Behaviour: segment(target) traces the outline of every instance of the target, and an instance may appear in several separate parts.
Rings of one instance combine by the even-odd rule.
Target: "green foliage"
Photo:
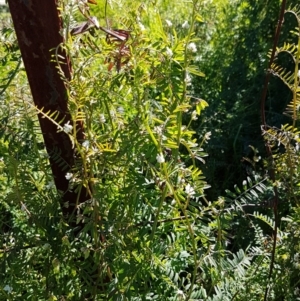
[[[68,101],[73,123],[67,124],[57,118],[57,112],[46,112],[33,106],[15,37],[9,21],[3,25],[2,35],[4,42],[0,49],[1,68],[0,187],[0,241],[0,299],[13,300],[228,300],[299,300],[299,182],[299,131],[297,127],[299,98],[298,42],[287,37],[285,45],[277,47],[277,60],[272,67],[272,74],[291,90],[292,102],[287,101],[286,113],[292,120],[292,125],[277,126],[278,120],[270,113],[267,118],[276,124],[263,132],[266,143],[272,147],[275,182],[270,180],[268,161],[263,163],[258,135],[260,129],[256,107],[273,27],[278,11],[278,2],[266,3],[262,1],[178,1],[174,7],[166,0],[143,3],[126,0],[99,4],[90,9],[91,15],[101,18],[101,25],[130,31],[129,39],[121,43],[93,27],[82,35],[71,36],[71,28],[79,21],[86,21],[85,6],[76,1],[62,1],[60,11],[63,20],[66,43],[62,46],[71,58],[73,71],[71,80],[64,78],[53,49],[53,59],[68,89]],[[76,163],[71,172],[66,174],[71,190],[86,186],[89,193],[89,200],[77,206],[75,214],[77,225],[84,225],[80,232],[62,217],[60,205],[61,192],[56,191],[37,118],[37,112],[50,120],[69,136],[76,151]],[[278,218],[274,213],[274,186],[278,188],[280,198]],[[76,139],[77,123],[84,123],[85,139],[81,141]],[[276,242],[274,272],[270,274],[274,238]],[[298,7],[288,11],[299,20]],[[63,167],[65,163],[57,152],[56,159]],[[269,99],[273,98],[274,88],[271,83]],[[275,239],[276,217],[280,222]],[[292,31],[299,37],[299,26]],[[215,191],[208,194],[209,183]],[[269,290],[265,299],[266,286]]]
[[[201,135],[209,130],[212,134],[212,138],[206,149],[209,154],[206,165],[203,170],[212,188],[208,193],[210,197],[216,199],[226,189],[232,189],[234,184],[242,182],[246,177],[251,175],[253,170],[258,172],[261,168],[261,162],[256,162],[255,166],[248,161],[253,161],[255,154],[250,146],[254,147],[263,155],[264,148],[260,136],[260,110],[259,112],[262,85],[264,78],[264,73],[267,66],[267,53],[272,43],[277,21],[280,1],[268,1],[255,0],[251,1],[211,1],[211,5],[206,5],[203,10],[204,22],[196,27],[197,36],[201,36],[200,52],[197,58],[197,64],[206,76],[203,80],[197,78],[193,81],[195,92],[208,101],[209,107],[198,120],[195,130]],[[281,83],[276,83],[275,87],[270,88],[270,102],[273,106],[267,111],[268,115],[278,116],[277,97],[286,99]]]
[[[73,124],[64,124],[63,120],[57,120],[57,114],[35,109],[30,99],[18,85],[25,80],[17,65],[16,72],[7,77],[17,85],[6,85],[2,95],[17,113],[18,127],[10,117],[3,129],[5,146],[3,150],[3,172],[6,183],[6,193],[1,196],[4,209],[11,214],[11,227],[3,232],[3,262],[6,272],[1,281],[6,285],[1,295],[15,300],[34,299],[56,299],[79,300],[85,298],[109,300],[144,300],[148,297],[161,300],[174,300],[184,296],[189,297],[197,287],[196,280],[199,258],[205,256],[208,246],[198,248],[198,242],[209,240],[202,230],[203,225],[196,226],[195,222],[199,217],[200,198],[208,186],[195,162],[203,162],[204,152],[202,146],[208,138],[204,137],[199,145],[194,137],[195,133],[191,128],[192,121],[207,105],[205,101],[195,97],[189,88],[189,74],[203,75],[193,64],[194,56],[194,46],[193,28],[198,18],[198,5],[196,1],[192,5],[188,28],[177,31],[164,25],[156,8],[152,4],[140,6],[136,3],[127,3],[127,12],[117,26],[130,30],[130,38],[125,45],[109,40],[102,31],[73,36],[68,33],[79,14],[79,3],[62,4],[61,12],[65,27],[66,44],[61,46],[65,48],[72,60],[73,74],[71,81],[63,79],[69,88],[68,99]],[[78,206],[76,214],[77,223],[84,223],[84,229],[74,238],[74,230],[63,220],[58,207],[59,194],[55,191],[46,155],[42,156],[43,148],[42,137],[37,123],[36,112],[53,121],[59,131],[66,131],[77,151],[76,166],[66,176],[70,181],[70,189],[79,189],[83,186],[88,187],[90,200]],[[78,122],[83,122],[85,129],[85,141],[78,141],[75,134]],[[125,3],[119,3],[111,10],[116,14],[124,7]],[[6,109],[3,113],[3,119],[12,114]],[[22,105],[12,98],[12,91],[16,99],[20,98]],[[59,62],[53,50],[53,61]],[[11,69],[12,65],[7,59],[7,64]],[[57,161],[61,154],[55,154]],[[183,115],[189,120],[186,124]]]

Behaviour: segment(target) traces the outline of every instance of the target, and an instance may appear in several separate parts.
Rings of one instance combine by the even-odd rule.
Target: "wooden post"
[[[63,80],[59,74],[57,68],[57,63],[53,61],[53,56],[55,49],[63,42],[63,38],[61,34],[62,24],[57,7],[57,0],[8,0],[10,10],[27,75],[34,102],[37,107],[45,112],[59,112],[59,116],[58,120],[64,119],[64,123],[73,124],[68,109],[67,89]],[[85,201],[90,198],[87,194],[85,187],[82,188],[79,198],[77,193],[68,190],[69,182],[65,176],[71,169],[74,164],[75,151],[67,134],[63,132],[57,132],[57,126],[50,121],[39,114],[39,120],[47,151],[50,156],[50,162],[56,188],[63,193],[61,204],[64,217],[68,220],[75,208],[77,204]],[[71,66],[68,57],[59,47],[57,52],[60,56],[60,66],[64,73],[66,79],[71,79]],[[78,124],[77,139],[83,140],[84,138],[82,125]],[[60,159],[64,161],[68,168],[63,170],[59,163],[54,157],[59,154]],[[70,206],[64,206],[66,202]],[[71,224],[76,225],[75,220]]]

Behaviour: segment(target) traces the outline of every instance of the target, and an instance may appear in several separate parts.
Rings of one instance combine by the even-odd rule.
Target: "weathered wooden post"
[[[60,65],[66,79],[70,79],[71,75],[71,67],[70,62],[66,54],[59,46],[63,42],[63,38],[60,32],[62,28],[62,24],[57,7],[57,0],[8,0],[9,6],[22,56],[35,105],[45,112],[58,112],[59,116],[58,120],[64,119],[64,123],[72,123],[71,117],[67,105],[67,89],[63,80],[59,74],[57,68],[57,63],[53,61],[54,50],[57,49],[60,56]],[[81,203],[90,198],[87,194],[85,187],[82,187],[79,197],[77,193],[68,190],[69,181],[65,176],[71,169],[74,164],[75,151],[72,147],[71,142],[67,134],[62,131],[58,133],[56,125],[46,118],[39,114],[39,120],[47,151],[50,156],[50,162],[55,184],[57,189],[62,192],[61,206],[64,217],[68,220],[75,208],[77,203]],[[60,158],[67,164],[68,169],[64,170],[54,158],[54,154],[59,154]],[[82,125],[78,124],[77,129],[77,139],[83,139],[83,130]],[[70,221],[71,224],[75,225],[75,221]],[[64,205],[68,202],[68,206]]]

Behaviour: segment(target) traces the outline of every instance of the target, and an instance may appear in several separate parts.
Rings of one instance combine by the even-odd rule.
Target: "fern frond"
[[[276,55],[278,56],[279,53],[285,52],[289,54],[293,57],[297,54],[297,46],[294,44],[286,43],[286,42],[280,47],[276,47]]]
[[[227,258],[229,259],[222,259],[221,263],[222,269],[222,271],[233,271],[235,275],[239,276],[237,277],[242,277],[245,275],[247,267],[250,266],[250,258],[246,255],[242,249],[240,249],[236,254],[232,254],[233,258],[233,259]]]
[[[272,147],[277,146],[283,145],[286,148],[290,148],[292,142],[298,142],[300,133],[300,131],[296,128],[288,124],[284,124],[286,125],[282,125],[281,129],[279,129],[275,127],[270,127],[266,130],[268,131],[263,131],[263,135],[268,142]]]
[[[288,71],[284,68],[280,66],[275,63],[274,62],[271,66],[271,70],[270,71],[274,76],[279,77],[284,84],[292,91],[294,86],[294,78],[295,80],[294,72]]]
[[[296,98],[291,101],[287,106],[283,114],[288,116],[292,119],[294,120],[298,120],[300,116],[300,91],[297,91],[295,94]]]
[[[242,187],[240,188],[236,185],[234,186],[235,190],[235,192],[229,191],[231,190],[226,190],[226,193],[229,197],[231,202],[234,201],[237,207],[241,209],[243,211],[242,206],[252,206],[259,205],[261,200],[268,189],[265,183],[268,179],[267,177],[263,178],[264,179],[254,178],[254,182],[250,177],[247,177],[247,178],[243,183]]]
[[[266,215],[264,215],[258,212],[254,212],[253,215],[256,218],[260,220],[266,224],[273,230],[274,230],[275,220],[270,217]]]
[[[291,6],[284,12],[287,13],[292,13],[296,18],[298,22],[299,25],[300,21],[300,6],[297,4],[293,6]]]

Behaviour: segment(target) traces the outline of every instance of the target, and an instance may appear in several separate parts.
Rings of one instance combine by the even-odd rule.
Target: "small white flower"
[[[207,132],[205,135],[205,140],[210,140],[211,132]]]
[[[164,163],[165,161],[163,154],[159,153],[161,154],[157,154],[156,159],[158,163]]]
[[[188,183],[185,188],[185,191],[189,197],[193,197],[195,195],[195,191],[193,187]]]
[[[154,128],[154,132],[158,134],[158,135],[162,135],[163,133],[163,126],[155,126]]]
[[[178,290],[177,293],[177,300],[184,300],[185,299],[185,295],[183,291],[182,290]]]
[[[104,114],[100,114],[100,123],[105,123],[106,122],[106,118],[105,118]]]
[[[141,31],[145,31],[145,27],[140,21],[138,24],[140,28]]]
[[[8,293],[11,293],[12,291],[12,287],[8,285],[4,285],[6,286],[2,289]]]
[[[192,113],[192,118],[191,116],[192,120],[197,120],[198,119],[196,110],[195,109]]]
[[[73,175],[73,174],[68,172],[65,176],[67,180],[68,180],[72,179]]]
[[[300,79],[300,69],[298,72],[298,76]]]
[[[253,159],[254,162],[259,162],[261,160],[261,156],[254,156]]]
[[[87,149],[89,148],[90,142],[89,140],[85,140],[82,144],[83,147]]]
[[[117,110],[120,114],[124,114],[124,108],[121,106],[117,108]]]
[[[195,43],[191,42],[193,43],[189,43],[187,46],[187,48],[189,51],[194,53],[197,52],[197,48]]]
[[[174,55],[173,54],[172,50],[168,47],[167,46],[166,53],[169,58],[170,58]]]
[[[173,24],[172,23],[170,20],[166,19],[165,21],[168,27],[172,27]]]
[[[48,190],[49,190],[55,187],[54,181],[49,181],[47,185],[44,187]]]
[[[145,179],[145,183],[141,185],[144,185],[142,186],[150,185],[154,183],[154,180],[153,179],[149,180],[146,178]]]
[[[187,73],[186,72],[185,81],[186,85],[188,86],[192,84],[192,80],[191,76]]]
[[[69,121],[65,124],[64,124],[63,128],[64,132],[68,134],[69,133],[72,131],[73,127],[73,126],[68,123],[71,121]]]
[[[100,26],[98,19],[95,17],[91,17],[90,20],[93,25],[95,25],[95,26],[98,30]]]
[[[190,28],[189,27],[188,21],[186,21],[182,24],[182,28],[186,29]]]

